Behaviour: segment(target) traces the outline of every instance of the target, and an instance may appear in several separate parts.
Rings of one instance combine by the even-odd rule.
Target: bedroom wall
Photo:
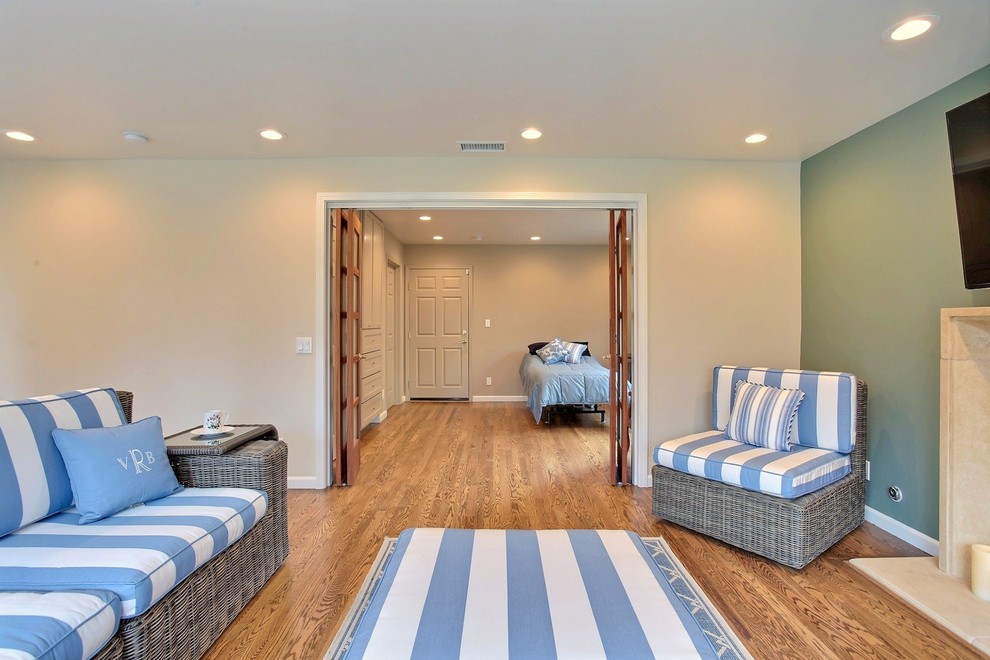
[[[316,195],[320,192],[472,191],[637,192],[649,195],[649,390],[641,394],[652,416],[648,435],[655,441],[693,430],[709,417],[711,367],[724,362],[786,366],[798,363],[800,332],[800,264],[799,163],[530,158],[484,157],[217,160],[0,161],[0,398],[15,398],[100,384],[135,390],[137,416],[161,415],[168,433],[197,424],[204,409],[228,408],[234,421],[271,421],[290,445],[290,473],[293,485],[316,485],[316,372],[314,356],[295,354],[295,337],[315,335],[317,267]]]
[[[868,451],[872,475],[867,491],[868,506],[931,538],[938,537],[940,308],[990,305],[990,291],[969,291],[964,288],[945,116],[946,111],[990,91],[989,66],[806,160],[802,165],[803,306],[802,367],[850,371],[866,381],[870,389]],[[895,504],[885,493],[892,484],[901,487],[904,500]]]
[[[472,297],[469,312],[471,396],[519,396],[525,394],[517,374],[527,344],[560,336],[565,340],[587,340],[595,358],[607,365],[602,358],[608,351],[609,304],[608,291],[609,267],[607,246],[506,246],[406,245],[406,267],[471,266]],[[607,225],[607,215],[603,213],[603,234]],[[493,378],[492,386],[485,385],[487,375]],[[485,318],[491,319],[491,327],[484,328]]]

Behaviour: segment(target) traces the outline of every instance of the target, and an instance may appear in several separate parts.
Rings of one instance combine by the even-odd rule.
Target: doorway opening
[[[317,449],[321,457],[317,478],[328,486],[333,462],[331,447],[334,426],[332,422],[333,402],[332,382],[328,381],[327,374],[334,347],[329,343],[327,330],[333,323],[333,289],[325,276],[332,271],[331,254],[327,251],[328,213],[332,208],[377,209],[564,210],[601,209],[606,217],[608,209],[627,209],[631,211],[631,228],[637,239],[632,244],[634,264],[631,281],[631,301],[637,315],[631,319],[631,354],[642,368],[632,371],[632,401],[637,399],[636,393],[640,391],[643,405],[632,406],[630,450],[632,484],[648,486],[648,458],[646,454],[648,419],[648,408],[645,404],[647,351],[646,198],[643,194],[505,193],[482,194],[462,193],[325,193],[318,195],[319,233],[323,240],[318,242],[318,272],[320,276],[317,289],[318,322],[314,349],[317,354]],[[400,379],[393,373],[385,373],[384,380],[394,383],[394,393],[383,395],[383,401],[398,402],[404,398]],[[395,298],[389,304],[386,292],[386,304],[382,305],[387,325],[389,315],[394,313],[395,328],[400,328],[402,315],[395,310]],[[391,264],[389,270],[383,270],[386,290],[389,277],[401,279],[402,271]],[[404,342],[400,338],[394,351]],[[405,362],[409,363],[411,356],[407,354]]]

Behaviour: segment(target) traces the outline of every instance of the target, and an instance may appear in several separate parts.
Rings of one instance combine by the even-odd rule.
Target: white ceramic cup
[[[229,415],[226,411],[218,410],[213,410],[204,413],[203,424],[203,429],[208,432],[213,431],[213,432],[218,431],[226,425]]]

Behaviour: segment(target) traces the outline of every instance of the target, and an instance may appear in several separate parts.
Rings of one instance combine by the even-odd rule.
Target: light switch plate
[[[312,354],[312,337],[296,337],[296,354]]]
[[[491,326],[491,320],[486,318],[484,324],[486,328],[492,327]]]

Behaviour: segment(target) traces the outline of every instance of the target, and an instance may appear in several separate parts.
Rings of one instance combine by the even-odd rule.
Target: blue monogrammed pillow
[[[69,478],[76,508],[81,515],[79,523],[87,523],[101,519],[134,505],[169,495],[182,489],[167,458],[160,417],[151,417],[125,426],[73,430],[53,429],[52,436],[62,456]]]

